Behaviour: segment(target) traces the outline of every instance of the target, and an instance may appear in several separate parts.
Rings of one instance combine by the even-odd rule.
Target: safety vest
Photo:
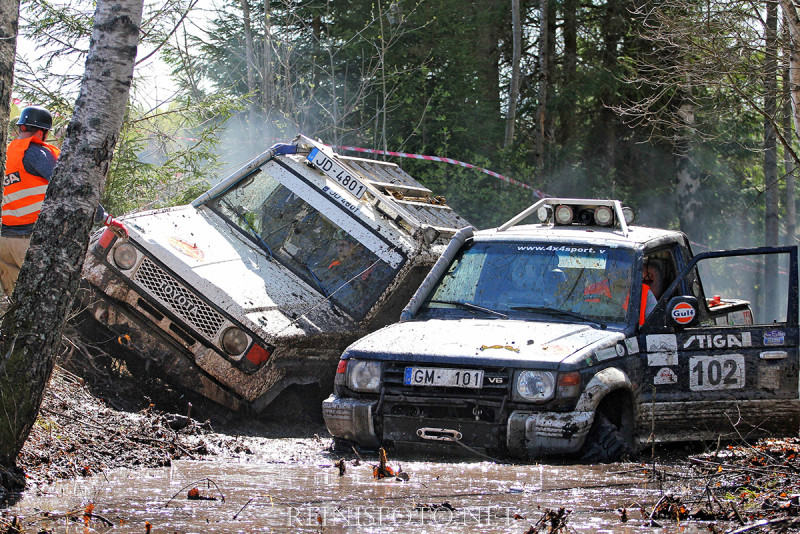
[[[647,298],[648,294],[651,290],[647,284],[643,284],[642,287],[640,307],[639,322],[640,326],[644,324],[646,317],[646,312]]]
[[[612,297],[608,280],[603,280],[584,288],[584,298],[585,302],[600,302],[600,298],[595,297],[593,299],[593,295],[603,295],[611,300]],[[646,284],[642,284],[639,318],[639,326],[643,325],[646,317],[646,309],[648,292],[651,292],[650,287]],[[622,307],[626,312],[628,308],[630,295],[627,295]]]
[[[2,226],[11,226],[31,225],[37,221],[50,179],[31,174],[26,171],[23,164],[23,157],[31,143],[39,144],[51,152],[56,160],[61,152],[57,147],[41,141],[35,136],[23,139],[17,139],[10,142],[7,149],[6,170],[3,183],[2,216]]]

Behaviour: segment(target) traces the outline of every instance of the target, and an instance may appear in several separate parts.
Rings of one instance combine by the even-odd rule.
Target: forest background
[[[635,209],[638,223],[680,229],[688,234],[697,250],[796,242],[794,175],[796,140],[791,119],[788,29],[778,2],[730,0],[458,0],[213,0],[171,0],[146,3],[138,63],[159,57],[176,91],[154,103],[150,83],[137,80],[118,148],[102,201],[113,214],[185,202],[229,169],[247,161],[271,145],[303,133],[331,144],[450,157],[490,169],[553,196],[617,198]],[[20,34],[35,46],[16,63],[14,93],[19,102],[46,106],[56,112],[58,125],[68,123],[88,48],[93,2],[30,0],[21,4]],[[441,163],[393,159],[480,228],[498,225],[537,199],[535,192],[470,169]]]

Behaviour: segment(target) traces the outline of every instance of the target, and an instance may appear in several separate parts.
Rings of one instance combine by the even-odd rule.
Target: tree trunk
[[[616,88],[612,83],[605,82],[601,91],[600,129],[602,152],[600,156],[601,172],[608,185],[608,189],[611,199],[616,197],[616,183],[618,172],[616,164],[618,139],[617,128],[618,118],[612,107],[618,104],[619,98]],[[618,48],[623,36],[624,25],[622,21],[625,11],[621,0],[608,0],[606,4],[606,12],[602,22],[602,26],[604,46],[602,52],[602,65],[604,70],[609,73],[614,73],[618,58]]]
[[[692,146],[695,116],[694,115],[694,108],[688,95],[684,95],[677,112],[678,119],[683,126],[680,130],[680,135],[676,141],[674,154],[676,169],[676,192],[677,210],[680,228],[684,232],[693,235],[703,243],[707,242],[708,235],[701,230],[697,216],[702,210],[702,205],[700,199],[700,181],[695,168],[692,164],[690,155]]]
[[[271,30],[271,7],[270,0],[264,0],[264,7],[264,56],[263,81],[262,79],[263,108],[268,117],[271,112],[274,102],[273,61],[272,54],[273,50]]]
[[[575,105],[573,104],[577,74],[577,32],[578,0],[565,0],[563,7],[563,40],[564,44],[561,95],[563,103],[559,107],[559,143],[563,145],[572,142],[573,126],[575,119]]]
[[[546,125],[548,121],[546,117],[547,111],[548,89],[549,84],[548,75],[550,70],[549,65],[550,58],[548,56],[549,49],[548,42],[549,32],[548,30],[549,0],[540,0],[539,57],[539,72],[538,107],[536,126],[535,145],[535,158],[537,169],[541,170],[543,168],[544,160]]]
[[[513,36],[512,69],[509,92],[509,100],[504,143],[504,147],[510,147],[513,143],[516,116],[517,102],[519,94],[519,85],[522,39],[520,4],[519,0],[512,0],[512,30]]]
[[[795,133],[800,137],[800,16],[794,3],[793,0],[780,0],[786,19],[790,35],[790,52],[789,56],[790,88],[791,102],[793,113],[793,120]]]
[[[790,245],[795,244],[796,226],[795,177],[795,163],[789,151],[785,147],[783,151],[784,157],[786,222],[786,243]],[[789,80],[790,76],[789,67],[787,64],[783,70],[782,81],[783,94],[782,127],[784,139],[791,144],[795,137],[792,127],[792,110]],[[790,53],[789,39],[787,34],[784,42],[787,58]]]
[[[255,65],[254,42],[252,31],[251,15],[248,0],[240,0],[243,13],[243,26],[245,37],[245,47],[247,79],[247,83],[249,96],[248,113],[248,120],[251,126],[246,129],[249,144],[251,148],[256,141],[253,137],[254,129],[256,122],[256,98]]]
[[[765,245],[776,247],[779,243],[779,192],[777,172],[777,144],[775,126],[777,122],[777,16],[777,3],[768,0],[766,7],[764,86],[765,91],[764,104],[766,117],[764,123],[764,162],[765,198]],[[778,300],[778,258],[774,255],[767,255],[765,261],[765,304],[764,309],[766,322],[776,317]]]
[[[141,22],[143,0],[97,0],[90,47],[80,91],[61,155],[52,177],[13,296],[13,304],[3,320],[0,338],[0,411],[0,462],[6,466],[13,466],[36,418],[61,340],[62,330],[78,285],[95,212],[118,138],[129,94]]]
[[[5,125],[9,124],[10,103],[12,90],[19,14],[19,0],[0,0],[0,124]],[[4,168],[7,140],[8,128],[4,127],[0,129],[0,161]],[[3,188],[0,184],[0,193]]]

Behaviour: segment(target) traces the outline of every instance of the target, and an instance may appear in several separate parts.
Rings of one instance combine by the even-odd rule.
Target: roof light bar
[[[563,204],[556,207],[554,212],[556,224],[565,225],[571,224],[573,220],[574,214],[572,207],[568,205]]]
[[[610,207],[606,206],[600,206],[595,210],[594,215],[594,220],[597,225],[606,227],[612,225],[614,220],[613,216],[613,212]]]

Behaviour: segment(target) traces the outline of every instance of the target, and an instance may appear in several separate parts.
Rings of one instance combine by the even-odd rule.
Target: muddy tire
[[[596,412],[592,426],[581,451],[581,459],[588,462],[605,463],[618,461],[630,457],[633,451],[620,429],[602,413]]]

